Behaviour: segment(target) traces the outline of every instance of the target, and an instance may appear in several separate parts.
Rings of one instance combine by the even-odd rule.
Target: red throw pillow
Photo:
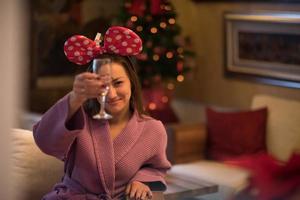
[[[229,112],[219,112],[214,110],[210,108],[206,108],[207,126],[208,135],[207,146],[207,155],[209,159],[218,160],[223,160],[233,158],[238,156],[245,155],[254,154],[266,151],[266,139],[265,141],[266,131],[267,108],[263,108],[256,110],[245,111]]]

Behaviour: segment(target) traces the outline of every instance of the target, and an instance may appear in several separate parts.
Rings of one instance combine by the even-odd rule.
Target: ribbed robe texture
[[[71,119],[67,121],[67,115],[69,110],[68,101],[69,95],[66,95],[47,111],[39,122],[34,126],[33,131],[35,141],[39,148],[45,153],[56,157],[65,162],[65,167],[68,171],[61,182],[55,185],[53,190],[43,197],[47,200],[65,199],[80,200],[113,199],[123,199],[125,190],[128,183],[135,180],[147,183],[163,190],[166,188],[164,178],[166,172],[171,166],[166,157],[166,152],[167,137],[165,129],[161,122],[150,117],[140,118],[136,112],[132,116],[127,125],[115,139],[112,139],[109,132],[109,124],[106,120],[101,121],[92,119],[81,108]]]

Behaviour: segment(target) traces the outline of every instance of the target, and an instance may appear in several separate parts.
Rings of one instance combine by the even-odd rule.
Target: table
[[[201,195],[209,194],[213,193],[218,192],[218,185],[201,180],[194,177],[175,173],[169,172],[166,177],[167,184],[168,188],[167,189],[164,193],[164,199],[167,200],[179,200],[188,197],[193,197]]]

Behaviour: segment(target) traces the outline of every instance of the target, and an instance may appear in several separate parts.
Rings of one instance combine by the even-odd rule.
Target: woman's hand
[[[88,99],[91,98],[95,98],[99,96],[101,91],[100,89],[102,85],[102,83],[97,74],[89,72],[85,72],[80,74],[79,74],[76,76],[75,77],[73,85],[73,89],[72,91],[74,99],[75,100],[82,104],[83,103]]]
[[[79,108],[87,99],[92,98],[96,98],[100,96],[102,83],[97,74],[89,72],[85,72],[80,74],[76,75],[73,83],[73,88],[70,94],[69,103],[70,108],[69,111],[68,118],[70,118]]]
[[[130,198],[128,199],[139,200],[143,200],[152,199],[152,193],[149,187],[146,185],[138,181],[134,181],[127,185],[126,191],[126,195]]]

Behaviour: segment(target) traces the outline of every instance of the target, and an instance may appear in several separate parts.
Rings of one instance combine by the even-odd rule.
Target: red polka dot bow
[[[100,39],[98,33],[94,41],[84,36],[80,35],[75,35],[71,37],[65,42],[64,47],[64,52],[66,56],[70,61],[79,65],[83,65],[88,63],[96,57],[101,54],[106,53],[111,53],[120,55],[125,56],[131,55],[135,55],[139,54],[142,50],[142,41],[140,37],[135,33],[131,30],[127,28],[118,26],[114,26],[109,28],[106,32],[104,36],[104,42],[103,46],[100,46]]]

